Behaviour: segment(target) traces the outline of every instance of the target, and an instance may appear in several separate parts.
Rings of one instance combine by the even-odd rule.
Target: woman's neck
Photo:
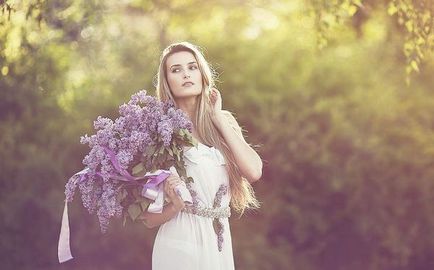
[[[185,112],[194,125],[195,123],[196,118],[197,98],[195,97],[188,97],[190,98],[185,98],[176,100],[176,101],[178,108]]]
[[[190,98],[185,98],[176,100],[176,101],[178,108],[185,112],[193,124],[192,136],[198,139],[198,135],[196,131],[196,114],[198,99],[197,97],[188,97]]]

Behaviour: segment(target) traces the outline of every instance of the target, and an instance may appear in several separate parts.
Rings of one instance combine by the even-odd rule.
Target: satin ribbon
[[[65,204],[63,213],[62,218],[62,222],[58,245],[58,255],[59,263],[62,263],[67,261],[73,259],[70,248],[70,231],[69,227],[68,210],[67,202],[65,199]]]
[[[132,177],[126,170],[122,169],[113,151],[105,147],[105,150],[109,156],[112,163],[116,170],[121,175],[111,175],[111,178],[123,181],[132,181],[149,178],[147,182],[143,186],[141,195],[154,201],[148,206],[148,212],[157,213],[161,213],[164,205],[164,192],[162,182],[171,174],[177,174],[176,169],[172,166],[169,171],[165,170],[158,170],[152,173],[147,173],[141,177]],[[62,219],[61,229],[59,237],[58,248],[58,254],[59,264],[73,259],[70,248],[70,233],[67,201],[65,198],[65,204]],[[176,187],[177,192],[186,204],[191,205],[192,203],[192,199],[191,195],[187,189],[184,182],[181,182],[184,184]],[[71,178],[79,183],[87,179],[90,168],[86,168],[81,171],[73,175]],[[98,176],[102,177],[101,173],[97,172]]]
[[[112,163],[115,168],[122,177],[116,176],[111,176],[115,179],[126,181],[131,181],[149,178],[147,182],[143,187],[142,192],[142,196],[150,199],[155,201],[148,206],[148,212],[157,213],[161,213],[163,209],[164,201],[164,194],[162,185],[159,185],[171,174],[179,176],[176,170],[173,166],[168,170],[158,170],[153,173],[147,173],[142,177],[134,177],[129,174],[126,170],[122,169],[120,164],[116,157],[115,153],[110,149],[104,146],[104,149],[109,156]],[[183,201],[187,204],[192,204],[192,198],[190,193],[186,187],[183,181],[179,186],[175,187],[176,191]]]
[[[155,199],[153,203],[151,203],[148,207],[148,212],[155,213],[161,213],[163,209],[165,199],[164,196],[163,185],[158,184],[158,185],[155,189],[151,189],[152,193],[152,195],[155,195]],[[184,202],[187,206],[189,206],[193,204],[193,200],[191,194],[187,188],[185,182],[182,181],[182,182],[174,188],[176,192]],[[178,176],[179,176],[175,168],[172,166],[169,170],[171,174]],[[142,191],[142,195],[148,198],[151,198],[146,196],[145,196]]]

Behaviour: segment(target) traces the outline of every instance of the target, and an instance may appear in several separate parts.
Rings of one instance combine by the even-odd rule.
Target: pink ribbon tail
[[[58,255],[59,263],[62,263],[67,261],[73,259],[70,248],[70,231],[69,227],[68,208],[67,202],[65,199],[65,204],[62,219],[62,223],[61,228],[58,245]]]

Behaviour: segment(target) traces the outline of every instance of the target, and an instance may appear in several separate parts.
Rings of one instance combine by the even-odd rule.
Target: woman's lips
[[[194,85],[192,82],[187,82],[182,85],[182,86],[187,87]]]

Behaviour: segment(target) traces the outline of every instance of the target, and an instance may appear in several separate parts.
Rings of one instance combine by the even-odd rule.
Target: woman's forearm
[[[242,175],[246,177],[249,182],[253,182],[259,180],[262,174],[262,161],[258,154],[252,148],[244,139],[241,134],[237,134],[237,132],[230,126],[228,118],[224,114],[214,115],[213,121],[216,126],[219,130],[222,135],[230,148],[234,156],[236,162],[241,171]],[[233,121],[237,121],[234,118]]]
[[[141,217],[142,218],[147,228],[152,228],[156,227],[168,221],[181,211],[181,209],[178,209],[173,203],[169,203],[163,207],[162,213],[156,213],[144,212]]]

